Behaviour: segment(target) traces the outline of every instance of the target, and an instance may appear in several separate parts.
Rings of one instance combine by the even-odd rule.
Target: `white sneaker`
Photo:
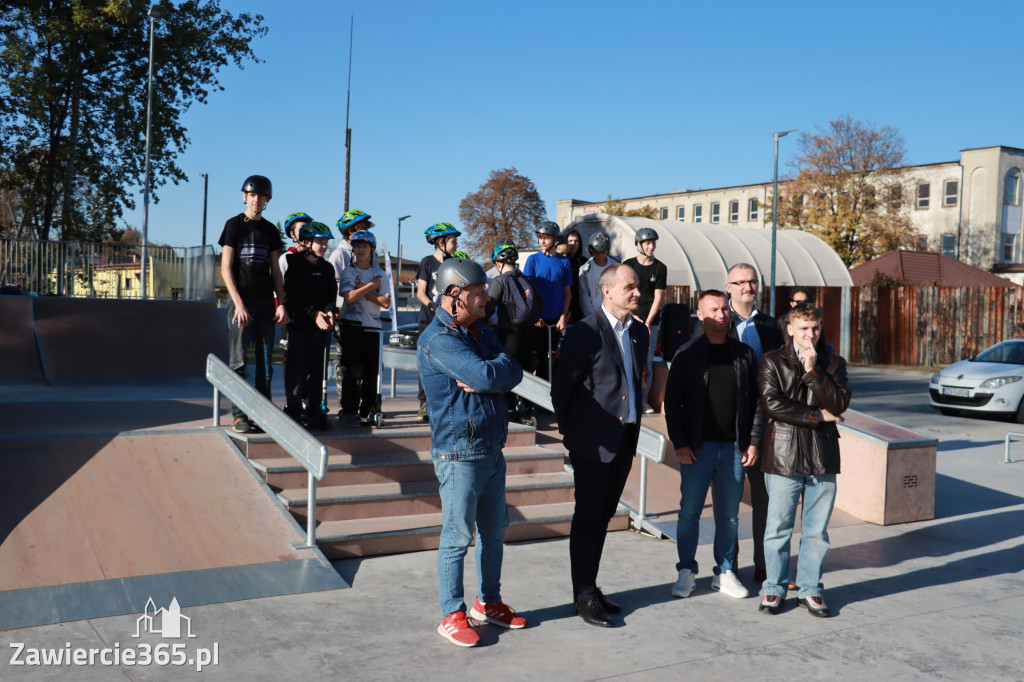
[[[655,410],[648,403],[644,402],[642,406],[643,414],[654,414]]]
[[[731,597],[738,598],[745,598],[749,595],[748,591],[743,585],[733,571],[728,570],[714,576],[711,584],[712,590],[721,592]]]
[[[686,598],[695,590],[695,575],[688,569],[680,569],[678,579],[671,589],[672,596],[679,598]]]

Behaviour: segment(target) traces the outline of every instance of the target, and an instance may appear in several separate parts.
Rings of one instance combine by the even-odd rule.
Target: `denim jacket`
[[[448,310],[438,308],[433,320],[419,336],[417,354],[418,373],[425,392],[431,429],[431,455],[434,460],[448,461],[477,460],[502,448],[506,440],[508,419],[505,394],[522,381],[522,369],[498,341],[491,329],[483,324],[474,323],[470,330],[458,325]],[[476,392],[466,392],[456,381],[461,381]]]

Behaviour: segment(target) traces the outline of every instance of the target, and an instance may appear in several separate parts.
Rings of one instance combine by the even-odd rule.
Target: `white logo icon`
[[[136,631],[133,637],[139,638],[142,632],[148,632],[154,634],[159,634],[164,638],[178,639],[182,637],[182,623],[184,622],[185,638],[193,638],[197,637],[191,632],[191,619],[181,614],[181,609],[175,596],[172,600],[168,608],[156,608],[151,596],[146,603],[143,615],[138,618]]]

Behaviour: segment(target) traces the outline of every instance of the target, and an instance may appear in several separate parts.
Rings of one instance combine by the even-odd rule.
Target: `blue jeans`
[[[642,388],[642,403],[647,403],[649,394],[653,381],[653,360],[657,345],[660,324],[655,324],[650,326],[650,341],[646,361],[643,385]]]
[[[802,525],[797,575],[798,597],[823,596],[823,586],[821,582],[823,562],[830,547],[827,528],[836,496],[836,475],[808,476],[800,474],[792,476],[764,474],[769,500],[764,544],[767,578],[763,584],[764,593],[785,596],[791,578],[790,561],[790,543],[794,527],[797,504],[803,494]]]
[[[271,360],[275,335],[274,306],[274,299],[272,295],[260,297],[242,297],[243,302],[251,317],[250,323],[244,328],[232,323],[236,309],[233,300],[229,299],[227,305],[228,338],[229,352],[229,367],[242,377],[246,378],[246,352],[251,340],[255,348],[255,389],[270,400],[273,366]],[[244,413],[233,404],[232,409],[233,418],[240,418]]]
[[[479,586],[477,594],[483,603],[500,602],[500,579],[505,531],[510,522],[505,495],[506,464],[503,453],[499,450],[478,460],[462,461],[434,461],[434,470],[439,481],[443,517],[437,563],[438,570],[440,603],[444,617],[456,611],[466,611],[463,588],[464,558],[473,539],[474,527],[477,533],[475,554]]]
[[[744,490],[744,469],[742,463],[742,454],[737,451],[735,442],[721,442],[705,441],[702,446],[694,450],[696,461],[688,465],[680,465],[680,489],[681,493],[680,510],[677,525],[677,550],[679,559],[676,570],[688,569],[697,575],[698,565],[695,557],[699,536],[699,521],[709,488],[713,483],[714,487],[713,502],[714,506],[715,532],[713,551],[716,567],[715,572],[735,570],[739,504]]]

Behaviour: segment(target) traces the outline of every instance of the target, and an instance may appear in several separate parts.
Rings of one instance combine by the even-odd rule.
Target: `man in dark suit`
[[[555,369],[551,393],[557,423],[574,470],[576,504],[570,532],[570,556],[573,594],[577,612],[587,623],[609,628],[614,624],[608,614],[621,612],[621,608],[603,595],[596,582],[608,524],[616,510],[635,455],[642,413],[641,398],[644,363],[647,356],[649,336],[646,326],[632,318],[640,297],[638,277],[632,269],[622,264],[613,264],[602,273],[599,283],[602,296],[602,306],[568,330],[562,343],[559,362]]]

